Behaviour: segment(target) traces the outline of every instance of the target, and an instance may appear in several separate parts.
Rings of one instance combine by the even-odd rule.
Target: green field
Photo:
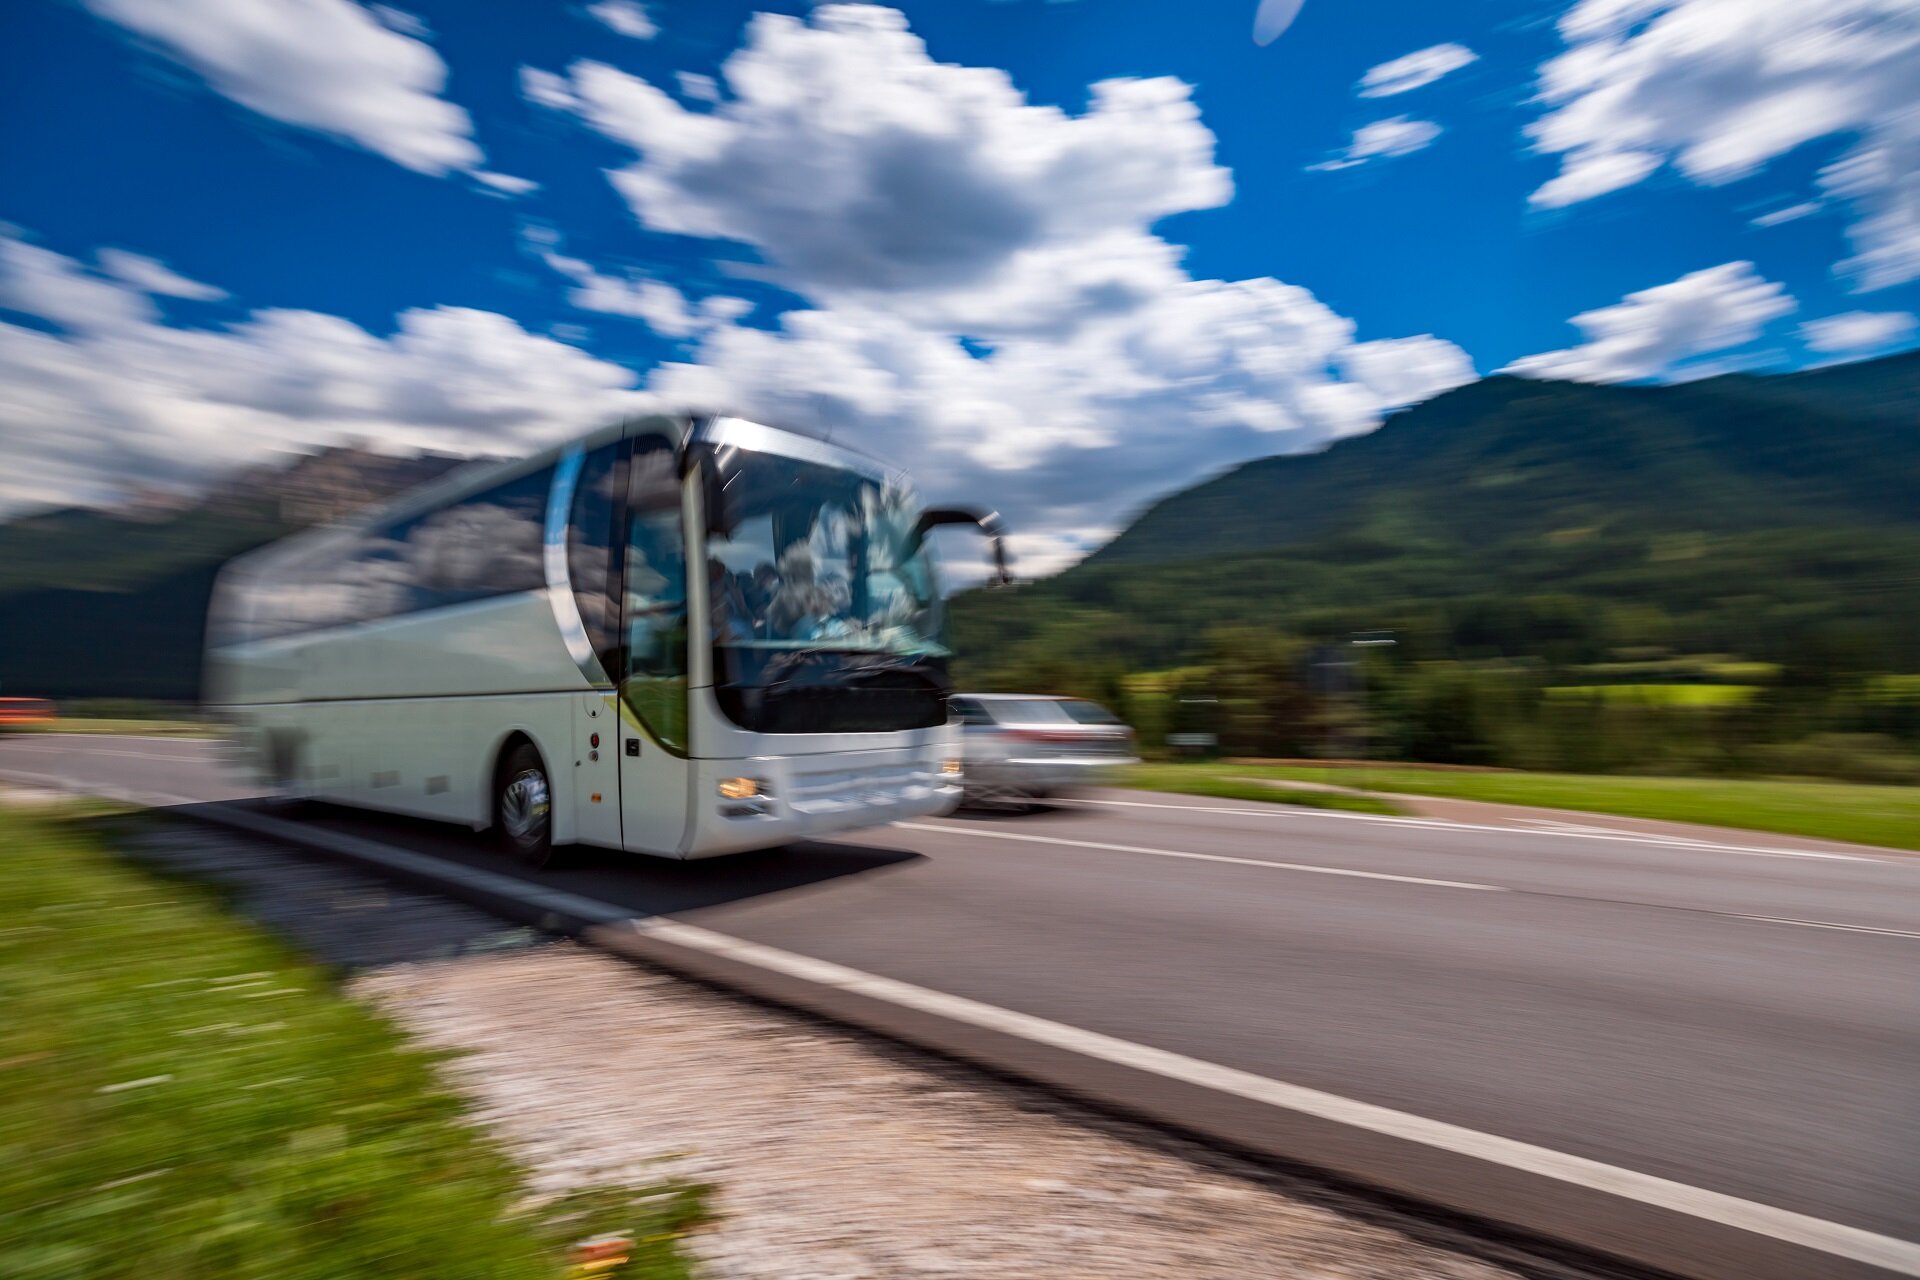
[[[1264,793],[1260,779],[1321,783],[1391,793],[1444,797],[1713,825],[1920,850],[1920,788],[1809,781],[1745,780],[1530,773],[1514,771],[1450,771],[1370,766],[1282,766],[1208,762],[1189,764],[1139,766],[1123,776],[1127,786],[1233,798],[1300,800]]]
[[[1638,705],[1656,707],[1717,708],[1742,705],[1753,700],[1762,691],[1761,686],[1734,684],[1643,683],[1548,687],[1544,692],[1550,700],[1598,699],[1612,705]]]
[[[1874,702],[1908,706],[1920,706],[1920,674],[1890,674],[1870,678],[1866,683],[1867,696]]]
[[[614,1228],[640,1242],[627,1265],[595,1274],[659,1280],[691,1274],[674,1241],[704,1216],[699,1188],[683,1186],[597,1193],[589,1210],[572,1203],[530,1208],[519,1170],[465,1119],[463,1104],[437,1081],[434,1056],[409,1048],[391,1024],[333,990],[326,974],[223,911],[212,893],[152,875],[112,857],[90,827],[0,805],[0,1010],[0,1274],[18,1280],[246,1278],[300,1280],[355,1276],[404,1276],[414,1280],[563,1276],[569,1242]]]
[[[1238,767],[1223,767],[1209,764],[1145,763],[1128,767],[1117,780],[1126,786],[1219,798],[1289,804],[1297,806],[1382,814],[1397,814],[1403,811],[1387,800],[1373,796],[1290,788],[1283,784],[1271,786],[1257,779],[1256,774],[1264,776],[1272,771]]]

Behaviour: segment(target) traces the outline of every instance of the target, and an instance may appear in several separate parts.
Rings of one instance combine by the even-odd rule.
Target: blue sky
[[[1253,41],[1254,0],[1181,5],[1132,0],[936,0],[883,11],[721,3],[404,3],[378,14],[352,0],[34,0],[9,6],[0,51],[0,409],[8,414],[0,505],[107,500],[130,481],[176,483],[281,448],[354,437],[403,446],[512,452],[657,403],[728,407],[846,436],[911,464],[931,493],[1002,502],[1024,526],[1032,564],[1069,560],[1155,493],[1246,457],[1316,447],[1468,377],[1504,369],[1598,381],[1662,380],[1726,368],[1788,369],[1912,346],[1920,291],[1919,16],[1862,0],[1479,0],[1458,4],[1310,1],[1272,44]]]

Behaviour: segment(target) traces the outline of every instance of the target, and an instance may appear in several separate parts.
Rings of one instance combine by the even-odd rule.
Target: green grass
[[[1761,693],[1760,686],[1733,684],[1695,684],[1647,683],[1550,687],[1544,691],[1549,698],[1563,700],[1597,698],[1609,704],[1694,708],[1716,708],[1743,705]]]
[[[1872,677],[1866,683],[1867,694],[1871,701],[1909,706],[1920,705],[1920,674],[1891,674]]]
[[[0,808],[0,1154],[0,1274],[15,1280],[402,1277],[417,1280],[563,1276],[570,1242],[614,1228],[639,1242],[625,1267],[598,1274],[664,1280],[690,1274],[674,1240],[704,1218],[702,1188],[685,1185],[604,1191],[558,1205],[530,1206],[519,1172],[464,1116],[463,1104],[436,1079],[436,1056],[410,1048],[391,1024],[331,989],[325,974],[223,911],[213,895],[117,861],[93,831],[52,815]]]
[[[1230,778],[1267,778],[1328,783],[1386,792],[1535,806],[1757,830],[1899,848],[1920,849],[1920,787],[1880,786],[1818,781],[1750,780],[1550,774],[1513,771],[1461,772],[1375,766],[1357,767],[1274,766],[1210,762],[1142,767],[1124,777],[1127,785],[1200,794],[1229,794],[1242,799],[1262,798],[1255,784],[1241,783],[1241,793],[1195,789],[1225,785]]]
[[[1225,767],[1209,764],[1165,764],[1145,763],[1127,767],[1117,779],[1123,786],[1227,799],[1261,801],[1306,807],[1392,815],[1403,811],[1391,802],[1372,796],[1290,789],[1265,785],[1251,778],[1268,775],[1272,771],[1246,767]]]

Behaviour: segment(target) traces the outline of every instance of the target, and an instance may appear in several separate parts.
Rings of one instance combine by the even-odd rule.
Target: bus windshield
[[[914,535],[922,507],[907,485],[847,467],[725,445],[709,456],[716,483],[708,490],[711,515],[705,550],[709,623],[719,707],[734,723],[753,731],[782,733],[895,731],[944,724],[947,685],[944,610],[928,549]]]
[[[904,659],[945,657],[943,607],[928,549],[913,538],[921,505],[911,489],[898,482],[808,461],[725,447],[714,456],[721,505],[707,540],[708,597],[714,645],[767,653],[804,650],[883,655]]]

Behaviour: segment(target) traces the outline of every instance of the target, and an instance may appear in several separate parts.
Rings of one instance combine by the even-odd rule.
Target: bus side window
[[[650,438],[638,441],[633,459],[625,544],[624,634],[626,658],[622,684],[628,702],[660,744],[677,753],[686,750],[686,683],[688,642],[685,553],[681,505],[672,449]]]
[[[609,579],[617,562],[610,548],[615,536],[616,487],[624,476],[617,445],[607,445],[587,453],[577,482],[569,524],[567,553],[570,579],[575,601],[590,643],[609,676],[617,676],[617,606],[620,584]]]
[[[544,509],[554,470],[549,467],[519,477],[416,518],[394,532],[411,564],[409,574],[401,576],[399,587],[411,589],[413,609],[435,608],[471,600],[540,589],[545,585],[543,535]]]

